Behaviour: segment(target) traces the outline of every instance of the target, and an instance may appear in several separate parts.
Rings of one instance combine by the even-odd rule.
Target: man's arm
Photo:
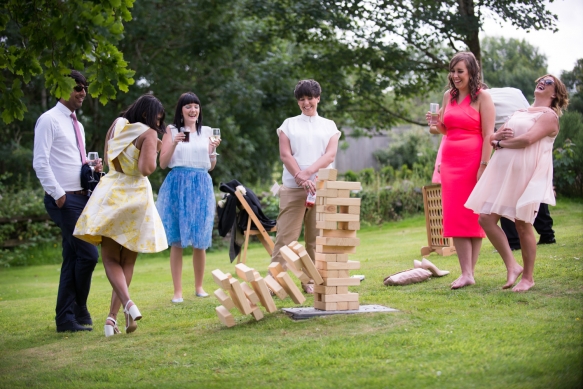
[[[56,200],[64,196],[65,192],[62,187],[58,183],[50,166],[50,154],[53,143],[55,130],[53,121],[49,115],[43,115],[38,120],[35,127],[33,159],[33,167],[39,180],[45,191]]]

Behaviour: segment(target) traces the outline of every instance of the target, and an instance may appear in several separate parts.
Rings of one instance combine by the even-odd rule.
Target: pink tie
[[[85,164],[86,162],[86,156],[85,149],[83,144],[80,130],[76,116],[74,112],[70,115],[73,120],[73,125],[75,130],[78,148],[80,152],[81,156],[82,163]]]

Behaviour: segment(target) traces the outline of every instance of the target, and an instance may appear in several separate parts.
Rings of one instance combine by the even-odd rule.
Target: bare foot
[[[511,287],[516,281],[523,271],[523,267],[518,266],[511,270],[513,271],[508,271],[507,274],[507,283],[501,288],[503,289],[507,289]]]
[[[466,286],[475,284],[475,281],[473,277],[466,277],[462,275],[462,276],[455,281],[451,286],[451,289],[458,289]]]
[[[534,281],[528,281],[523,278],[512,290],[515,292],[522,292],[527,291],[535,285]]]
[[[450,286],[452,286],[458,282],[462,277],[462,276],[458,277],[457,279],[450,283]]]

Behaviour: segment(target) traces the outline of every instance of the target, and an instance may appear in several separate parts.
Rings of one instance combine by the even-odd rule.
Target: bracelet
[[[501,140],[498,140],[496,144],[496,148],[499,149],[503,148],[500,144]]]
[[[488,161],[481,161],[480,164],[481,165],[487,166],[488,165]]]

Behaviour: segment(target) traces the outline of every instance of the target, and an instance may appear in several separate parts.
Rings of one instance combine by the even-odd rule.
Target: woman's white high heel
[[[129,299],[124,309],[124,311],[126,322],[126,333],[132,333],[137,329],[137,325],[136,321],[141,319],[142,316],[137,306]],[[131,301],[132,305],[128,310],[128,307]]]
[[[104,327],[105,337],[109,337],[121,333],[118,327],[117,328],[117,324],[116,320],[111,317],[106,318],[106,323]],[[112,321],[113,325],[107,324],[107,323]]]

